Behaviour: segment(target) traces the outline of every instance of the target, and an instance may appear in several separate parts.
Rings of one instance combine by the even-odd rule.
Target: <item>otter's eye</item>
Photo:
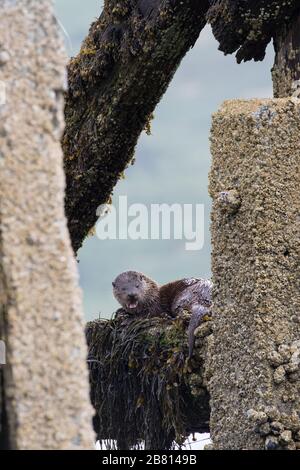
[[[112,286],[115,287],[116,287],[116,283],[114,282],[112,282]]]
[[[137,283],[136,288],[139,288],[139,285]]]

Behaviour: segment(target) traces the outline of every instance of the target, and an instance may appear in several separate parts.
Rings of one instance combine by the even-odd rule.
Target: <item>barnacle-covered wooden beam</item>
[[[290,0],[286,1],[276,0],[210,0],[210,7],[207,18],[212,27],[214,35],[220,44],[220,50],[227,54],[231,54],[235,52],[238,63],[253,59],[257,61],[263,60],[265,56],[266,47],[281,29],[285,25],[289,25],[295,16],[299,15],[300,9],[300,5],[298,0]]]
[[[78,56],[71,60],[68,70],[69,89],[66,96],[66,127],[62,142],[64,152],[65,170],[67,182],[66,199],[66,210],[73,247],[77,251],[88,233],[97,221],[96,211],[98,206],[108,201],[114,187],[127,165],[132,161],[137,140],[143,129],[148,126],[152,112],[166,90],[176,70],[185,54],[195,43],[206,22],[205,15],[209,6],[208,0],[106,0],[102,14],[92,25],[89,33],[83,44]]]
[[[277,0],[184,0],[106,0],[102,15],[93,23],[78,55],[71,60],[68,70],[69,89],[66,95],[66,127],[63,139],[65,170],[67,180],[66,211],[73,247],[76,252],[97,220],[97,207],[109,201],[113,189],[124,170],[132,161],[137,140],[143,129],[148,128],[152,113],[168,86],[182,58],[194,44],[207,21],[211,24],[214,35],[220,44],[220,48],[225,54],[236,53],[237,61],[263,60],[267,45],[274,39],[276,56],[273,77],[275,98],[293,94],[300,78],[299,65],[300,60],[298,31],[299,27],[300,3],[296,0],[281,1]]]
[[[187,329],[189,321],[189,314],[176,319],[167,318],[133,319],[120,314],[114,320],[106,321],[98,320],[88,323],[86,330],[89,353],[88,360],[90,370],[91,400],[95,409],[94,428],[100,442],[105,442],[106,447],[122,449],[139,448],[145,443],[148,449],[171,449],[181,445],[190,434],[196,432],[208,432],[210,411],[207,384],[209,377],[209,346],[212,340],[211,321],[204,322],[196,331],[194,354],[192,359],[188,360],[188,340]]]

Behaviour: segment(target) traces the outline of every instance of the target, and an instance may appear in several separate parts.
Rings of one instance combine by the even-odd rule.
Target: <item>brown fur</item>
[[[129,271],[122,273],[117,277],[113,283],[113,292],[116,299],[127,313],[137,316],[159,316],[162,314],[160,305],[159,294],[159,287],[156,282],[141,273],[134,271]],[[130,307],[131,300],[133,306],[136,302],[136,307]]]
[[[144,316],[161,316],[165,313],[175,317],[183,310],[188,311],[191,315],[188,331],[189,347],[189,358],[192,355],[194,343],[194,332],[201,322],[204,316],[210,313],[211,301],[211,285],[209,281],[201,279],[183,279],[172,282],[159,287],[157,283],[145,275],[135,271],[128,271],[119,275],[113,283],[114,295],[125,311],[133,315]]]

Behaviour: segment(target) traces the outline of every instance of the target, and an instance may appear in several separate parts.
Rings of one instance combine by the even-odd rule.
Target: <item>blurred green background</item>
[[[184,59],[171,85],[155,112],[151,136],[142,135],[136,150],[136,163],[126,171],[126,178],[120,181],[115,189],[113,199],[115,204],[119,195],[128,195],[128,203],[180,203],[205,204],[205,245],[201,251],[185,251],[185,240],[155,241],[127,241],[121,240],[101,241],[95,237],[87,239],[79,253],[79,265],[80,279],[84,294],[84,305],[87,320],[100,316],[109,318],[118,306],[111,293],[111,283],[117,274],[128,269],[135,269],[143,272],[161,283],[188,276],[197,277],[210,277],[210,200],[208,194],[208,175],[210,166],[209,135],[211,116],[224,100],[235,98],[272,97],[272,89],[270,69],[273,61],[273,48],[269,47],[265,61],[261,63],[249,62],[245,64],[237,65],[233,56],[225,57],[218,49],[218,45],[211,33],[210,28],[206,27],[195,46]],[[100,15],[104,1],[94,0],[56,0],[57,16],[64,31],[67,49],[70,56],[76,55],[92,21]]]

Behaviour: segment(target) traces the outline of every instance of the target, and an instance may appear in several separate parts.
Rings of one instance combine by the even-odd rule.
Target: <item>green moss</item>
[[[83,56],[88,55],[92,55],[96,54],[97,51],[94,49],[88,49],[82,48],[80,51],[80,55]]]

